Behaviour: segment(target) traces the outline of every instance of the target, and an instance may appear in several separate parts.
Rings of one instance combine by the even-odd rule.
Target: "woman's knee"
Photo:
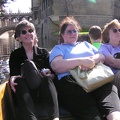
[[[120,120],[120,112],[119,111],[115,111],[111,113],[107,116],[107,119],[109,120]]]
[[[17,83],[16,87],[15,85],[16,91],[20,90],[20,91],[24,89],[28,89],[28,85],[26,83],[24,78],[17,78],[15,81],[15,83]]]
[[[24,83],[25,82],[24,78],[16,78],[15,81],[15,83],[20,84]]]

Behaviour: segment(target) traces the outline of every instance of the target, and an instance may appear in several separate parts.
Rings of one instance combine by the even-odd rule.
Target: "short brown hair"
[[[89,36],[94,40],[100,39],[102,35],[102,29],[98,26],[95,25],[95,26],[90,27],[89,32]]]
[[[114,27],[120,27],[120,22],[116,19],[113,20],[105,25],[102,33],[102,39],[104,43],[109,43],[110,38],[109,37],[109,31],[110,29],[114,29]]]
[[[16,25],[15,32],[15,36],[16,38],[20,36],[22,29],[26,27],[31,27],[35,32],[35,27],[33,23],[32,23],[27,20],[23,20],[21,21]]]
[[[66,17],[61,21],[60,26],[60,41],[63,41],[63,39],[61,35],[62,33],[63,35],[68,25],[75,25],[75,26],[79,32],[80,30],[81,32],[81,28],[79,24],[75,19],[73,16],[68,16],[70,17]]]

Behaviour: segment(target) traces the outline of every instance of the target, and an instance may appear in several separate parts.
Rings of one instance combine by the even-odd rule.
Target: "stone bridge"
[[[15,26],[4,26],[6,27],[1,27],[0,30],[0,35],[1,35],[7,31],[11,30],[15,30]]]
[[[15,28],[15,25],[20,21],[24,19],[26,19],[32,22],[32,13],[10,13],[3,16],[0,16],[0,35],[7,31],[12,30],[16,29]]]

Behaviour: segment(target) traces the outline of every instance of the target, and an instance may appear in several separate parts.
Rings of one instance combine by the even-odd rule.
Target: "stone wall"
[[[63,16],[72,15],[76,17],[79,21],[80,24],[84,27],[89,27],[96,24],[97,25],[101,26],[102,28],[103,26],[106,22],[112,21],[111,20],[113,19],[114,3],[113,5],[114,0],[98,0],[95,2],[88,2],[91,0],[73,0],[75,1],[71,0],[54,0],[52,8],[54,17],[59,15],[59,17]],[[56,3],[60,2],[59,3],[59,4]]]
[[[120,0],[115,0],[114,5],[114,12],[113,17],[119,19],[120,21]]]
[[[49,49],[53,47],[54,45],[58,43],[57,40],[59,40],[59,35],[53,34],[57,32],[59,32],[59,24],[64,17],[66,16],[73,15],[78,21],[82,27],[83,28],[88,28],[92,26],[93,25],[98,25],[103,28],[104,25],[108,22],[109,22],[117,16],[120,16],[118,13],[117,15],[118,11],[115,15],[115,11],[117,11],[117,9],[120,9],[119,6],[119,0],[49,0],[49,2],[51,2],[50,6],[46,7],[46,9],[42,11],[42,2],[46,3],[44,2],[46,1],[38,0],[40,1],[39,10],[41,11],[38,11],[39,15],[42,15],[40,16],[40,20],[41,22],[37,25],[41,29],[37,30],[39,31],[38,37],[41,38],[39,44],[41,46],[47,47]],[[115,10],[115,6],[116,4],[117,8]]]

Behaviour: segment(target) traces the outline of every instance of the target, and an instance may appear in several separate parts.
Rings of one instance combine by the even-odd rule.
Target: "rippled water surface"
[[[0,83],[4,81],[7,76],[8,78],[9,72],[9,58],[7,57],[3,58],[0,60]]]

